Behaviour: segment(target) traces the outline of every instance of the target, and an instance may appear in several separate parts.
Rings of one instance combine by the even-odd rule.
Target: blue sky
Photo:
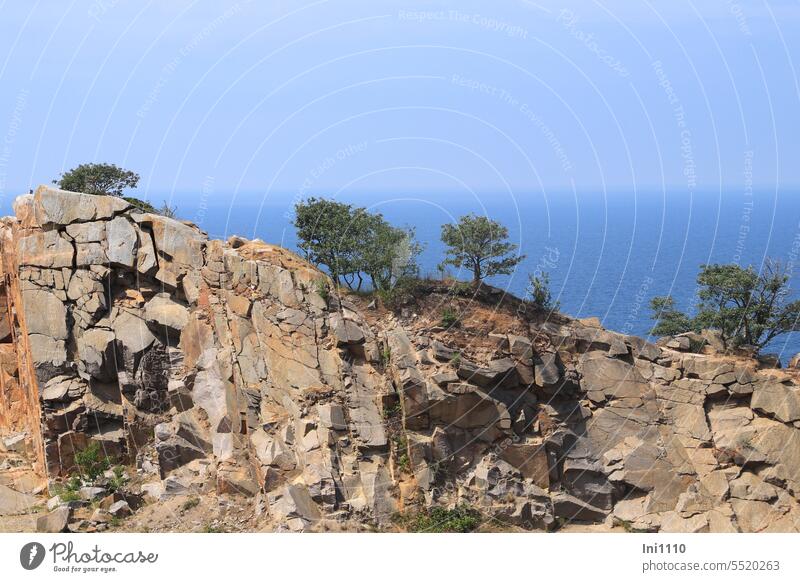
[[[351,192],[455,193],[508,192],[521,197],[535,192],[670,191],[737,192],[796,188],[800,182],[800,93],[796,71],[800,3],[711,0],[705,2],[605,1],[392,2],[310,1],[231,2],[95,0],[0,2],[0,200],[5,209],[14,196],[84,161],[112,161],[141,173],[141,198],[182,200],[208,194],[259,198]]]

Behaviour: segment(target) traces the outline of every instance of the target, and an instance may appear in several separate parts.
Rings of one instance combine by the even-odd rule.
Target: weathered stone
[[[800,390],[778,383],[767,382],[756,385],[751,400],[751,408],[773,416],[782,422],[789,423],[800,419]]]
[[[535,381],[538,386],[554,386],[561,380],[563,373],[563,366],[557,352],[545,353],[538,356],[534,361]]]
[[[459,378],[457,374],[451,370],[447,370],[433,375],[431,378],[435,383],[441,386],[444,386],[448,384],[458,382]]]
[[[213,432],[230,432],[233,423],[228,406],[231,387],[222,377],[219,367],[216,362],[216,352],[212,349],[204,353],[198,363],[200,370],[195,377],[192,389],[192,398],[195,404],[204,410],[208,416]]]
[[[770,502],[778,498],[778,489],[772,485],[765,482],[755,475],[746,471],[738,478],[730,482],[730,495],[735,498],[748,500]]]
[[[625,336],[625,341],[631,345],[632,351],[635,357],[654,362],[661,356],[661,349],[656,345],[641,338],[633,336]]]
[[[300,531],[318,522],[321,518],[321,513],[318,506],[314,502],[306,488],[300,485],[288,485],[278,493],[269,497],[269,510],[271,515],[293,531]]]
[[[78,340],[78,352],[82,363],[87,373],[98,380],[106,382],[116,379],[116,360],[114,346],[115,334],[108,330],[100,328],[93,328],[85,332]]]
[[[67,236],[75,242],[80,244],[91,243],[100,243],[106,241],[106,223],[102,221],[96,222],[76,223],[68,225],[65,229]]]
[[[579,499],[568,494],[559,492],[552,495],[553,511],[555,516],[563,519],[569,522],[573,521],[586,522],[599,521],[605,519],[607,514],[600,509],[582,501]]]
[[[175,301],[166,293],[161,293],[152,298],[145,306],[144,314],[147,322],[155,326],[156,330],[166,331],[168,333],[179,333],[189,321],[189,313],[188,308]]]
[[[108,260],[112,265],[133,268],[136,263],[136,249],[138,238],[136,230],[129,220],[121,215],[109,221],[106,225],[107,253]]]
[[[84,382],[76,378],[60,376],[57,376],[46,383],[41,393],[42,400],[46,402],[71,400],[83,395],[86,389]]]
[[[62,506],[49,513],[41,516],[37,520],[37,532],[42,533],[60,533],[66,531],[71,515],[71,510],[69,506]]]
[[[112,329],[118,342],[122,345],[124,350],[128,351],[132,356],[137,355],[149,348],[156,339],[142,318],[127,311],[121,311],[112,322]]]
[[[332,331],[338,342],[342,346],[348,345],[361,344],[366,340],[363,332],[356,322],[345,318],[339,313],[330,316],[330,323]]]
[[[19,492],[0,483],[0,516],[5,515],[14,515],[27,513],[35,506],[41,502],[41,499],[33,495]]]
[[[317,406],[318,413],[321,425],[324,427],[336,430],[346,430],[347,426],[344,415],[344,411],[341,405],[334,403],[330,403]]]
[[[203,250],[206,239],[198,230],[174,219],[158,215],[145,213],[131,216],[142,227],[151,229],[158,268],[155,274],[156,279],[176,289],[181,278],[188,270],[200,270],[204,265]],[[149,270],[150,257],[148,256],[145,263],[140,262],[137,267],[140,272]]]
[[[63,303],[53,294],[44,290],[28,289],[23,292],[23,298],[27,328],[30,334],[40,334],[58,340],[65,340],[68,336],[66,322],[66,309]]]
[[[67,358],[65,342],[62,340],[56,340],[48,336],[39,334],[31,334],[28,339],[32,357],[38,378],[41,383],[44,383],[64,370],[67,364]]]
[[[18,239],[17,248],[17,258],[21,266],[32,266],[46,268],[53,268],[72,267],[75,251],[71,243],[61,237],[56,230],[48,231],[35,231]]]
[[[671,511],[666,513],[662,516],[660,532],[665,533],[696,533],[708,531],[708,520],[706,516],[702,514],[694,515],[690,517],[683,517],[679,512]]]
[[[105,489],[101,487],[86,486],[79,489],[78,493],[81,498],[86,501],[94,501],[103,497],[108,493]]]
[[[39,186],[34,195],[34,210],[37,222],[41,227],[66,225],[77,222],[87,222],[97,220],[106,220],[117,214],[129,209],[131,205],[120,197],[112,196],[101,196],[75,193],[44,186]]]
[[[640,398],[647,389],[647,385],[641,375],[635,367],[620,360],[594,355],[581,360],[581,370],[583,377],[581,385],[583,389],[590,393],[595,392],[600,392],[607,398],[623,399],[628,398]]]
[[[509,444],[500,454],[500,458],[507,462],[518,470],[524,478],[530,479],[539,487],[546,489],[549,487],[549,471],[548,460],[546,450],[543,442],[537,443],[529,443]]]
[[[452,362],[459,353],[455,350],[438,341],[434,340],[431,344],[431,348],[435,359],[441,362]]]
[[[510,353],[516,358],[522,361],[530,362],[530,361],[533,356],[533,349],[530,340],[526,337],[514,335],[508,335],[507,340]]]

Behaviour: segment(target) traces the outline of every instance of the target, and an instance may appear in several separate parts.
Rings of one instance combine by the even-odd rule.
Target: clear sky
[[[463,1],[137,1],[8,0],[0,2],[0,192],[4,209],[13,197],[86,160],[115,162],[142,174],[139,196],[156,200],[210,194],[260,197],[346,192],[509,192],[630,190],[733,191],[798,187],[800,180],[800,93],[796,62],[800,52],[800,2],[740,0]]]

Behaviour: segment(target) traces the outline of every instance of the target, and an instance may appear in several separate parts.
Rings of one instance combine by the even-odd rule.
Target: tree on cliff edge
[[[652,316],[657,322],[651,332],[655,335],[674,335],[678,333],[708,329],[718,330],[725,347],[752,346],[760,349],[780,335],[800,329],[800,301],[789,301],[789,272],[781,263],[768,259],[759,274],[752,266],[745,268],[735,264],[723,265],[702,265],[697,278],[699,302],[696,315],[691,317],[677,309],[672,297],[654,297],[651,301]]]
[[[471,214],[460,217],[457,224],[443,224],[441,232],[441,240],[447,246],[446,257],[442,264],[468,269],[472,274],[474,286],[478,286],[484,278],[495,275],[512,273],[517,264],[524,259],[524,255],[513,256],[518,247],[508,241],[508,229],[499,223],[482,216]]]
[[[399,280],[417,276],[416,259],[422,247],[415,241],[413,229],[404,229],[390,225],[380,213],[370,213],[366,209],[335,201],[313,197],[296,203],[294,225],[297,230],[299,248],[310,262],[327,268],[332,278],[338,284],[341,278],[351,289],[361,290],[367,276],[375,291],[389,291]]]
[[[133,172],[119,167],[113,164],[94,163],[80,165],[61,175],[59,179],[52,182],[62,189],[70,191],[96,195],[110,195],[122,197],[124,190],[128,188],[136,188],[140,179],[139,175]]]

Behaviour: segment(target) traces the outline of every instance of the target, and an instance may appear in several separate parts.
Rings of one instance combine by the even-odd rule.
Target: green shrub
[[[63,484],[55,485],[52,490],[52,493],[60,498],[62,502],[66,503],[79,500],[80,498],[78,491],[81,488],[82,484],[80,477],[76,476],[72,476],[66,480]]]
[[[58,179],[53,181],[59,188],[70,191],[96,195],[110,195],[122,197],[124,191],[129,188],[136,188],[140,177],[136,173],[119,167],[113,164],[99,163],[89,163],[80,165],[62,174]]]
[[[92,442],[83,450],[76,452],[75,456],[75,460],[80,476],[85,480],[93,482],[111,467],[111,461],[101,450],[99,442]]]
[[[402,277],[396,281],[394,285],[389,288],[376,290],[375,294],[384,306],[391,309],[404,305],[414,300],[420,281],[413,277]]]
[[[318,279],[315,284],[317,293],[327,304],[329,300],[330,294],[328,283],[325,279]]]
[[[195,507],[200,504],[200,499],[196,497],[193,497],[183,503],[182,508],[182,510],[186,511],[191,509]]]
[[[124,472],[124,467],[120,465],[115,465],[117,466],[112,467],[113,476],[110,478],[107,486],[109,490],[113,492],[121,490],[125,484],[127,480],[126,476]]]
[[[456,296],[468,297],[472,296],[475,292],[475,288],[472,284],[465,282],[461,281],[457,281],[451,285],[451,290],[452,294]]]
[[[408,442],[405,436],[398,435],[394,438],[395,444],[398,470],[402,473],[408,473],[411,469],[411,465],[410,458],[408,454]]]
[[[554,300],[550,288],[550,283],[549,274],[544,271],[539,274],[535,274],[529,275],[529,285],[527,291],[527,296],[530,303],[539,310],[546,311],[556,311],[559,307],[559,302]]]
[[[751,346],[759,350],[781,335],[799,330],[800,300],[790,300],[791,292],[790,286],[791,268],[777,261],[767,259],[758,268],[751,266],[745,268],[737,264],[711,264],[701,265],[697,278],[697,299],[696,312],[693,316],[678,309],[673,298],[667,295],[651,298],[652,317],[657,323],[650,332],[655,335],[668,336],[690,331],[698,332],[704,329],[716,330],[725,348]]]
[[[460,323],[458,314],[453,310],[449,308],[445,308],[442,312],[440,322],[441,327],[443,327],[447,329],[458,326]]]
[[[402,408],[399,402],[393,406],[389,407],[385,407],[383,410],[383,417],[387,419],[395,417],[402,412]]]
[[[136,208],[142,211],[147,213],[158,214],[159,212],[153,205],[148,202],[135,197],[129,196],[124,196],[122,198]]]
[[[441,507],[436,507],[424,512],[420,512],[410,516],[400,516],[397,520],[408,532],[433,533],[468,533],[477,529],[481,522],[480,515],[477,511],[465,505],[459,505],[452,509],[448,509]]]

